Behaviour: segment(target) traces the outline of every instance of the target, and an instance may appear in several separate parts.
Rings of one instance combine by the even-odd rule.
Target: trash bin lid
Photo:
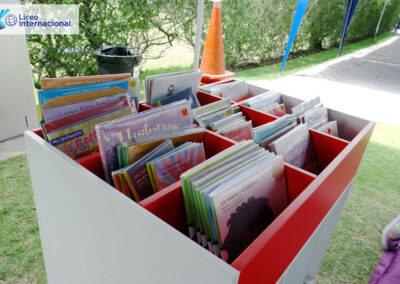
[[[105,47],[97,49],[94,53],[96,57],[99,57],[103,59],[126,59],[130,62],[138,66],[142,59],[142,56],[140,52],[135,50],[124,47],[114,46],[108,46],[110,47]]]

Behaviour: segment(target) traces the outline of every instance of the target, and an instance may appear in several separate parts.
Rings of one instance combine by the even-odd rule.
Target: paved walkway
[[[285,94],[305,99],[310,99],[319,95],[323,103],[330,108],[340,110],[366,119],[388,123],[400,127],[400,37],[396,36],[382,43],[336,59],[327,62],[307,70],[271,81],[264,80],[258,81],[252,81],[252,83],[269,89],[280,91]]]
[[[268,89],[277,90],[289,95],[305,99],[310,99],[318,95],[326,106],[361,117],[371,120],[393,124],[400,127],[400,37],[394,37],[385,42],[327,62],[307,70],[275,80],[270,81],[264,80],[250,82]],[[21,136],[0,142],[0,161],[25,152],[24,137]]]

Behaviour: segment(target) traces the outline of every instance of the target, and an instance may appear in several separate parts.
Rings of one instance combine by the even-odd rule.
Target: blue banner
[[[283,70],[288,56],[299,27],[303,18],[305,12],[309,2],[309,0],[299,0],[292,25],[291,31],[290,33],[288,42],[280,71],[281,74]]]
[[[358,0],[348,0],[347,6],[346,9],[344,21],[342,27],[340,44],[339,45],[338,55],[339,57],[342,50],[343,44],[347,35],[347,32],[353,15],[355,10],[358,3]]]

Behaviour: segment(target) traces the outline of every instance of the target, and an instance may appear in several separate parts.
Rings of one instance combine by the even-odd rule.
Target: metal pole
[[[204,0],[198,0],[197,16],[196,27],[196,36],[195,40],[194,57],[193,68],[194,72],[199,70],[200,52],[201,42],[202,26],[203,22],[204,6]]]
[[[380,16],[376,29],[374,36],[372,41],[374,42],[378,33],[382,18],[383,18],[384,12],[389,1],[390,0],[386,0]]]
[[[348,26],[347,25],[349,18],[351,9],[352,9],[353,0],[351,0],[350,3],[349,7],[348,12],[345,16],[345,21],[344,26],[342,30],[342,35],[339,47],[337,56],[339,57],[341,53],[344,41]]]

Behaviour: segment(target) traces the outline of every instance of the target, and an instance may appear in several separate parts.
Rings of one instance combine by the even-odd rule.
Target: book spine
[[[110,180],[110,178],[105,154],[104,149],[103,143],[102,134],[99,127],[96,125],[95,127],[98,145],[102,163],[103,168],[105,176],[106,182],[112,185],[113,185],[112,180]]]

